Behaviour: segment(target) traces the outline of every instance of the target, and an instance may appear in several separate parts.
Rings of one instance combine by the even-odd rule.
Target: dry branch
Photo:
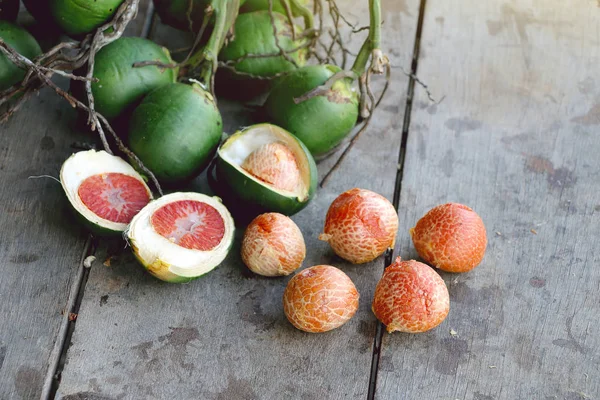
[[[34,94],[46,86],[50,88],[72,106],[88,112],[88,123],[92,131],[97,130],[104,149],[108,154],[113,154],[107,139],[104,128],[108,131],[120,150],[136,163],[141,170],[152,180],[158,192],[162,196],[162,190],[154,174],[148,170],[134,153],[128,149],[112,128],[104,116],[95,111],[93,94],[91,84],[96,80],[93,76],[96,54],[103,47],[121,37],[130,21],[137,15],[139,0],[126,0],[118,9],[112,20],[101,26],[93,33],[89,34],[79,42],[72,41],[60,43],[32,61],[20,54],[0,39],[0,50],[13,63],[27,72],[23,80],[0,93],[0,104],[9,104],[8,110],[0,116],[0,123],[4,122],[17,111]],[[58,86],[52,79],[55,74],[72,79],[85,82],[85,89],[88,104],[85,104]],[[87,64],[86,77],[77,76],[74,72]]]

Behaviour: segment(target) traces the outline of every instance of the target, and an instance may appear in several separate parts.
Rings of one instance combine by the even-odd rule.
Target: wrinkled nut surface
[[[409,230],[415,247],[420,257],[429,264],[445,271],[457,273],[470,271],[482,262],[487,244],[487,238],[484,223],[477,213],[465,205],[454,203],[449,203],[435,207],[419,220],[414,228]]]
[[[292,191],[293,192],[298,190],[302,184],[301,176],[297,161],[293,153],[284,143],[278,142],[273,142],[261,146],[250,154],[244,161],[241,166],[245,170],[256,178],[280,190]]]
[[[356,264],[365,263],[373,260],[382,254],[389,248],[393,248],[398,228],[398,217],[394,206],[384,197],[372,191],[355,188],[339,195],[331,205],[327,213],[324,230],[319,239],[328,242],[336,254],[342,258]]]
[[[374,298],[372,305],[372,310],[378,319],[385,324],[388,332],[397,331],[411,333],[418,333],[427,331],[436,327],[446,318],[449,312],[449,293],[443,280],[432,268],[422,263],[413,260],[403,261],[398,257],[394,263],[385,269],[384,274],[376,287]]]
[[[244,234],[241,249],[241,256],[243,261],[250,270],[257,274],[265,276],[281,276],[288,275],[300,267],[306,255],[306,249],[303,236],[297,225],[288,217],[278,213],[266,213],[258,216],[249,224]]]
[[[358,309],[359,301],[359,293],[351,280],[344,272],[332,266],[324,265],[318,265],[304,270],[295,275],[289,282],[285,290],[283,298],[284,312],[289,321],[297,328],[306,332],[316,333],[329,331],[339,327],[352,318]]]

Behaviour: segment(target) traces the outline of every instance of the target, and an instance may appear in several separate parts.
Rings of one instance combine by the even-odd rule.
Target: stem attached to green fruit
[[[214,75],[217,69],[218,63],[218,55],[224,43],[227,36],[227,32],[233,27],[239,8],[239,0],[213,0],[210,5],[214,11],[215,24],[210,37],[206,45],[200,50],[190,57],[186,64],[193,70],[198,68],[204,63],[210,64],[198,74],[202,81],[209,91],[213,92],[214,88]]]
[[[289,0],[291,6],[292,12],[294,16],[300,16],[304,19],[305,31],[309,30],[314,28],[314,17],[311,11],[300,3],[298,0]]]
[[[370,20],[369,35],[363,44],[359,52],[351,69],[357,76],[359,76],[365,73],[368,61],[370,56],[374,55],[373,66],[374,72],[384,71],[382,65],[384,61],[383,55],[380,49],[381,31],[381,13],[380,0],[369,0],[370,16]]]
[[[380,0],[370,0],[370,24],[369,37],[371,41],[372,45],[372,49],[376,49],[380,47],[381,33],[381,13]]]
[[[370,18],[369,35],[366,39],[361,48],[350,71],[343,71],[332,76],[322,85],[303,95],[294,99],[297,104],[310,99],[318,95],[321,95],[331,88],[336,81],[343,79],[351,79],[353,80],[361,78],[367,71],[367,64],[372,55],[372,60],[370,70],[375,73],[384,73],[387,59],[379,48],[381,35],[381,19],[380,0],[369,0],[370,6]],[[364,109],[367,99],[361,89],[361,109]]]
[[[360,94],[359,112],[364,121],[361,127],[352,138],[350,142],[334,165],[325,176],[319,185],[323,188],[329,178],[342,163],[346,156],[360,137],[362,133],[366,130],[373,115],[373,110],[376,108],[386,92],[389,83],[390,75],[390,64],[388,59],[383,53],[380,48],[381,32],[381,19],[380,0],[370,0],[370,20],[369,35],[363,44],[359,53],[351,70],[359,82]],[[386,73],[386,83],[377,101],[370,88],[371,73],[380,74]],[[367,65],[370,57],[371,61],[367,71]]]
[[[294,22],[294,16],[289,3],[289,0],[280,0],[280,2],[285,10],[287,16],[289,21],[292,33],[292,40],[296,42],[296,26]]]

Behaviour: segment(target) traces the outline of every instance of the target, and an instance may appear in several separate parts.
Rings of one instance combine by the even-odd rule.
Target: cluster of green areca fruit
[[[219,147],[223,132],[223,122],[214,97],[214,75],[217,62],[221,66],[217,86],[223,81],[246,93],[257,88],[265,92],[264,114],[267,121],[288,134],[299,150],[297,155],[305,165],[314,166],[314,158],[329,153],[347,137],[359,119],[361,102],[354,83],[365,71],[369,58],[379,45],[379,0],[370,0],[371,18],[370,32],[351,70],[339,79],[331,80],[343,72],[338,66],[326,64],[310,64],[310,43],[318,34],[307,0],[154,0],[155,8],[163,23],[197,34],[198,40],[193,52],[181,62],[174,62],[168,50],[145,38],[122,37],[103,47],[95,56],[92,90],[96,111],[116,126],[119,134],[132,151],[163,185],[175,187],[191,180],[207,167],[216,154],[216,180],[235,198],[241,198],[266,210],[292,214],[303,208],[312,196],[317,178],[315,167],[303,168],[311,195],[283,192],[256,180],[240,167],[233,141],[261,134],[267,128],[248,129],[232,136]],[[33,17],[43,26],[60,31],[77,40],[94,31],[112,19],[126,0],[24,0],[25,5]],[[40,46],[26,30],[7,20],[16,18],[19,2],[2,0],[0,39],[31,61],[41,53]],[[0,91],[20,83],[26,73],[0,53]],[[75,80],[71,86],[74,96],[85,102],[85,93]],[[302,101],[297,99],[323,86],[327,86],[325,91]]]

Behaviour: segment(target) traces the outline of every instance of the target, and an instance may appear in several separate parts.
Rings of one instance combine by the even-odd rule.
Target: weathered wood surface
[[[600,91],[595,75],[598,56],[598,12],[596,1],[570,4],[537,0],[489,3],[427,0],[419,73],[441,104],[433,105],[419,86],[414,101],[401,191],[399,253],[404,258],[416,257],[407,231],[431,206],[451,200],[468,204],[481,214],[488,228],[489,248],[482,266],[463,275],[444,274],[453,301],[448,319],[437,330],[423,335],[384,334],[375,398],[386,399],[600,399],[600,347],[598,250],[600,199],[597,128]],[[165,285],[148,276],[117,243],[102,248],[91,272],[59,391],[64,399],[157,398],[277,399],[284,398],[365,398],[376,322],[369,309],[373,289],[383,267],[382,259],[365,266],[349,266],[333,256],[326,245],[316,240],[328,205],[339,192],[360,185],[392,198],[407,82],[398,72],[392,88],[373,125],[311,206],[295,218],[305,235],[310,254],[305,265],[329,263],[342,267],[355,281],[362,297],[358,315],[340,330],[313,336],[292,329],[281,312],[280,299],[287,279],[262,279],[247,273],[234,250],[226,263],[204,278],[188,285]],[[4,184],[0,261],[5,273],[0,281],[0,314],[4,317],[0,335],[0,398],[38,398],[68,318],[60,315],[81,272],[79,264],[86,236],[71,217],[59,185],[49,180],[27,180],[28,176],[46,173],[56,176],[72,142],[84,137],[70,130],[74,114],[48,91],[1,129],[0,175]],[[395,65],[409,66],[418,2],[386,2],[386,47]],[[249,122],[247,114],[222,101],[228,132]],[[319,164],[321,174],[333,165],[334,157]],[[107,254],[118,253],[108,268],[102,264]],[[193,188],[208,191],[202,178]],[[351,14],[365,16],[357,7]]]
[[[3,267],[0,282],[0,315],[2,319],[0,326],[0,399],[30,399],[39,398],[48,368],[51,363],[54,344],[65,318],[63,314],[72,285],[77,276],[78,266],[86,241],[86,235],[72,216],[60,184],[49,178],[27,179],[31,176],[46,175],[57,177],[61,164],[72,151],[70,143],[84,139],[81,135],[71,133],[68,123],[73,114],[67,104],[60,104],[51,92],[45,92],[33,99],[5,125],[0,126],[0,179],[2,186],[0,193],[0,263]]]
[[[173,285],[161,283],[143,271],[126,251],[106,267],[100,261],[91,270],[58,394],[64,399],[93,398],[162,399],[166,398],[231,399],[350,399],[365,398],[367,394],[376,321],[370,310],[370,299],[383,268],[383,258],[366,265],[352,266],[335,257],[326,244],[317,240],[329,204],[342,191],[358,186],[377,191],[391,199],[393,195],[403,116],[407,79],[402,73],[396,73],[389,94],[373,123],[327,186],[319,192],[310,206],[293,218],[302,229],[309,251],[304,265],[332,264],[342,268],[355,282],[362,298],[359,311],[351,321],[340,329],[325,334],[313,335],[298,331],[289,324],[282,311],[281,298],[288,279],[265,279],[248,273],[239,258],[239,241],[244,227],[238,229],[238,241],[225,263],[202,279],[186,285]],[[418,6],[417,0],[399,4],[384,1],[386,16],[384,49],[392,54],[395,63],[409,70]],[[366,1],[356,1],[343,5],[351,19],[367,21]],[[227,107],[224,117],[229,132],[249,122],[245,115]],[[319,171],[322,176],[331,166],[332,160],[320,164]],[[193,188],[208,191],[204,179],[199,179]],[[103,262],[106,253],[100,253],[98,259]]]
[[[600,234],[600,136],[600,80],[598,76],[600,9],[596,1],[565,2],[556,0],[493,1],[427,0],[417,75],[428,84],[435,98],[446,97],[440,104],[432,105],[421,88],[417,88],[409,134],[401,195],[399,253],[404,258],[417,257],[407,231],[430,207],[449,201],[462,202],[476,209],[487,225],[489,245],[483,264],[463,275],[443,274],[451,295],[451,311],[446,321],[437,330],[421,335],[396,334],[384,336],[376,393],[377,399],[600,399],[600,252],[597,245]]]
[[[43,175],[58,177],[61,164],[75,150],[71,145],[77,142],[91,142],[89,134],[73,129],[75,113],[71,107],[50,90],[43,90],[40,95],[31,99],[8,123],[0,125],[0,179],[2,186],[0,193],[0,263],[2,270],[0,281],[0,399],[38,399],[50,389],[51,379],[62,349],[62,339],[66,336],[68,321],[68,308],[74,297],[81,276],[80,263],[87,241],[87,235],[73,215],[59,183],[48,177],[28,178]],[[63,79],[60,85],[65,87],[69,84]],[[24,11],[21,20],[29,20]]]

